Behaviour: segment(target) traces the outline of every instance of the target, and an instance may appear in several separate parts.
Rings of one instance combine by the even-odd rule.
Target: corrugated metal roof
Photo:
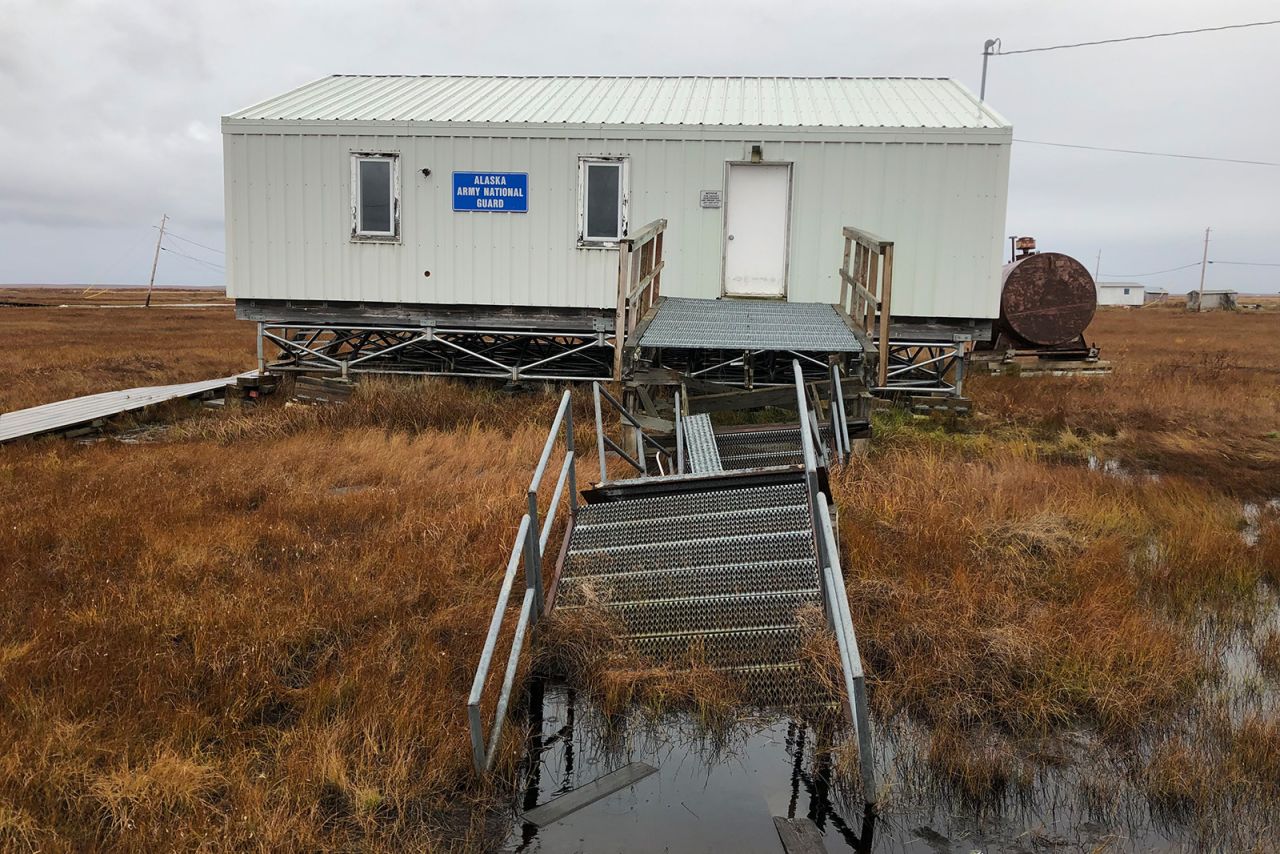
[[[234,120],[362,121],[606,125],[928,128],[1004,128],[1010,126],[999,114],[981,104],[967,88],[951,79],[939,78],[664,77],[352,76],[335,74],[225,117]]]
[[[234,384],[239,376],[250,376],[256,371],[240,375],[187,383],[120,390],[69,399],[7,413],[0,414],[0,442],[62,430],[170,400],[192,396]]]

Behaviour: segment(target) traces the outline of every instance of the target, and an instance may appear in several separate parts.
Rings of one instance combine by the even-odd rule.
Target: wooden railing
[[[887,380],[894,243],[861,230],[849,227],[843,227],[844,243],[843,263],[840,272],[840,305],[864,333],[870,342],[873,338],[877,314],[879,315],[878,344],[879,357],[878,370],[878,385],[884,386]]]
[[[657,301],[660,294],[661,274],[663,267],[663,237],[667,223],[666,219],[658,219],[645,226],[636,233],[619,241],[618,296],[616,314],[614,380],[621,380],[624,344],[643,316]]]

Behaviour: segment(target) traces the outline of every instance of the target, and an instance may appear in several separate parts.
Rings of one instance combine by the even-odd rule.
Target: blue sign
[[[468,172],[454,171],[453,176],[453,211],[464,211],[528,212],[527,186],[528,180],[527,173],[491,172]]]

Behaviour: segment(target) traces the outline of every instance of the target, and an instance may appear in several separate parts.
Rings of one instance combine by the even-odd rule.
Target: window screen
[[[390,159],[364,159],[359,161],[359,233],[393,234],[392,221],[392,164]]]
[[[612,246],[622,237],[626,236],[626,211],[627,201],[626,160],[621,157],[579,157],[579,190],[581,194],[577,227],[582,243],[594,243],[601,246]]]
[[[622,173],[621,163],[587,162],[586,167],[583,207],[585,220],[583,234],[584,240],[615,241],[621,237]]]

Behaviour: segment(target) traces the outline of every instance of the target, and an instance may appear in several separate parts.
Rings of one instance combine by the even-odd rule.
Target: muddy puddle
[[[856,765],[843,751],[844,733],[824,733],[802,719],[761,717],[740,721],[729,732],[711,733],[686,716],[606,722],[579,694],[562,684],[544,683],[535,689],[531,710],[542,718],[532,726],[506,849],[511,852],[772,852],[783,851],[773,817],[808,818],[816,825],[828,852],[920,852],[924,854],[971,854],[975,852],[1096,852],[1233,850],[1226,837],[1240,837],[1228,827],[1222,840],[1209,839],[1154,811],[1127,767],[1110,759],[1088,735],[1075,734],[1023,751],[1013,780],[977,801],[935,772],[928,760],[927,732],[907,724],[876,729],[876,761],[882,800],[875,814],[865,811],[860,793],[852,789]],[[657,770],[541,828],[521,820],[522,814],[633,763],[646,763]]]

